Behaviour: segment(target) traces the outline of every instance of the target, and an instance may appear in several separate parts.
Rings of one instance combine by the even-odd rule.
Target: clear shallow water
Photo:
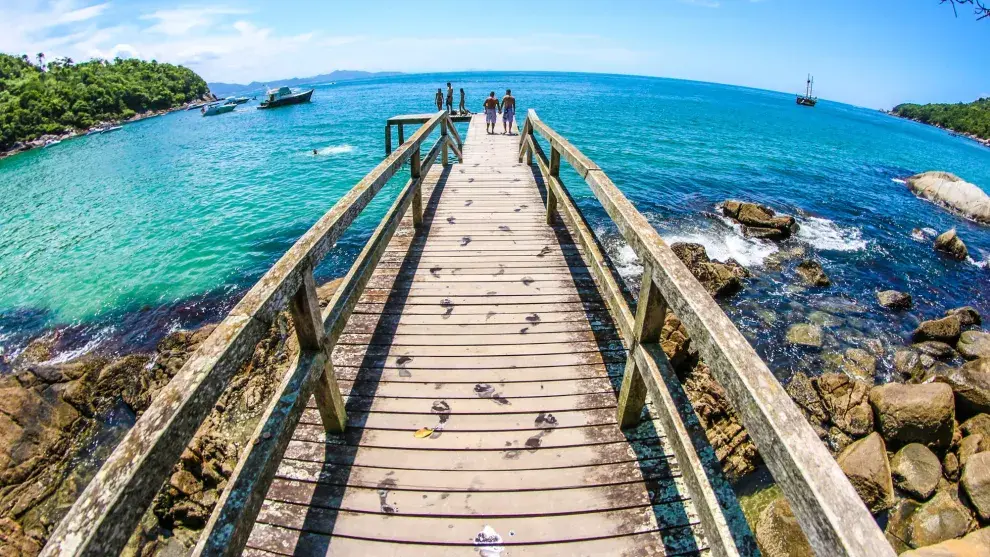
[[[782,346],[785,326],[819,309],[839,314],[844,322],[830,327],[834,346],[854,345],[871,336],[898,343],[919,319],[965,303],[987,313],[988,271],[979,265],[990,256],[990,229],[959,219],[913,196],[897,179],[926,170],[947,170],[985,188],[990,187],[990,149],[935,129],[872,111],[824,101],[812,110],[796,106],[792,95],[697,82],[607,75],[476,73],[413,76],[318,86],[312,104],[269,111],[254,110],[254,102],[226,115],[204,119],[196,112],[179,112],[126,126],[114,134],[81,138],[0,161],[0,346],[9,357],[45,328],[67,326],[61,344],[63,359],[86,350],[148,346],[169,330],[219,317],[305,230],[383,157],[383,120],[395,114],[432,111],[432,92],[449,80],[468,91],[469,107],[477,111],[486,92],[512,87],[520,103],[519,119],[531,107],[599,164],[668,241],[700,241],[714,258],[736,258],[756,274],[743,292],[722,305],[783,379],[791,368],[818,365],[814,355]],[[821,262],[836,286],[816,291],[797,288],[789,262],[781,272],[764,269],[764,260],[781,246],[747,240],[715,214],[715,205],[728,197],[757,201],[798,217],[802,233],[782,247],[802,247]],[[337,247],[319,272],[325,277],[342,275],[390,203],[403,178],[395,179]],[[566,168],[562,175],[631,284],[637,281],[638,267],[582,181]],[[926,226],[939,231],[955,226],[968,245],[974,261],[954,263],[933,253],[930,239],[914,241],[910,231]],[[890,287],[912,293],[916,310],[893,317],[875,306],[874,291]]]

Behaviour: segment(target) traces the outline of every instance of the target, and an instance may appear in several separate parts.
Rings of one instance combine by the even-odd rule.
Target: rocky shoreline
[[[986,147],[990,148],[990,139],[985,139],[970,133],[957,131],[953,129],[942,126],[942,125],[925,122],[919,119],[900,115],[892,110],[881,110],[881,112],[894,117],[899,118],[934,127],[948,132],[951,134],[966,138],[976,142]]]
[[[0,149],[0,159],[1,159],[44,146],[51,141],[62,141],[86,135],[87,133],[96,129],[136,122],[174,112],[187,110],[190,105],[217,99],[213,95],[208,95],[199,99],[195,99],[186,103],[168,109],[152,110],[136,114],[130,118],[104,121],[96,124],[88,129],[83,130],[75,129],[58,134],[46,134],[31,140],[15,143],[7,149]]]
[[[31,343],[13,362],[13,371],[0,379],[0,516],[0,556],[37,556],[51,532],[119,441],[203,340],[207,338],[216,325],[206,325],[196,330],[174,332],[161,341],[153,353],[135,353],[113,358],[89,355],[63,363],[51,363],[53,339],[45,336]],[[283,311],[258,346],[252,358],[236,374],[189,445],[127,546],[126,555],[180,555],[189,553],[238,460],[240,450],[248,440],[279,382],[298,352],[290,316]],[[339,279],[318,287],[321,304],[326,305],[339,284]]]

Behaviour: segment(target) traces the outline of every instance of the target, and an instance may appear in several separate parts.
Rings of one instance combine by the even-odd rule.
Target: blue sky
[[[984,56],[990,40],[990,20],[977,22],[967,7],[960,7],[958,16],[936,0],[585,0],[493,1],[404,0],[322,1],[200,0],[198,4],[148,0],[0,0],[0,51],[87,59],[93,57],[133,56],[188,65],[209,81],[249,82],[325,73],[335,69],[390,70],[413,72],[480,70],[536,70],[626,73],[700,80],[793,92],[802,89],[806,72],[815,74],[818,94],[824,98],[880,109],[902,102],[957,102],[990,95],[990,65]]]

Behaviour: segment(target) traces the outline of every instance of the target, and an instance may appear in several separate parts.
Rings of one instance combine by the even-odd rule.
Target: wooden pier
[[[787,394],[731,322],[601,169],[530,111],[522,129],[510,135],[484,133],[484,115],[471,116],[465,142],[445,112],[391,118],[386,125],[386,158],[307,232],[244,298],[162,392],[102,468],[51,537],[44,554],[101,555],[118,553],[233,373],[246,361],[279,311],[290,309],[302,350],[262,418],[195,549],[198,555],[636,555],[754,555],[756,545],[681,387],[657,342],[666,312],[673,311],[724,388],[819,556],[894,555],[871,515]],[[313,269],[370,201],[406,163],[411,176],[324,310],[317,301]],[[643,287],[633,301],[558,175],[564,160],[584,179],[644,265]],[[418,126],[416,132],[392,151],[390,126]]]

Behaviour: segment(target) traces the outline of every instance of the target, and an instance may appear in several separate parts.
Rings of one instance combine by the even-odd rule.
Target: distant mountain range
[[[210,91],[218,97],[224,97],[236,93],[263,90],[267,87],[294,86],[305,84],[313,84],[331,81],[340,81],[401,75],[403,72],[372,72],[345,70],[336,70],[332,72],[309,77],[295,78],[265,82],[252,82],[248,84],[241,84],[217,82],[208,84]]]

